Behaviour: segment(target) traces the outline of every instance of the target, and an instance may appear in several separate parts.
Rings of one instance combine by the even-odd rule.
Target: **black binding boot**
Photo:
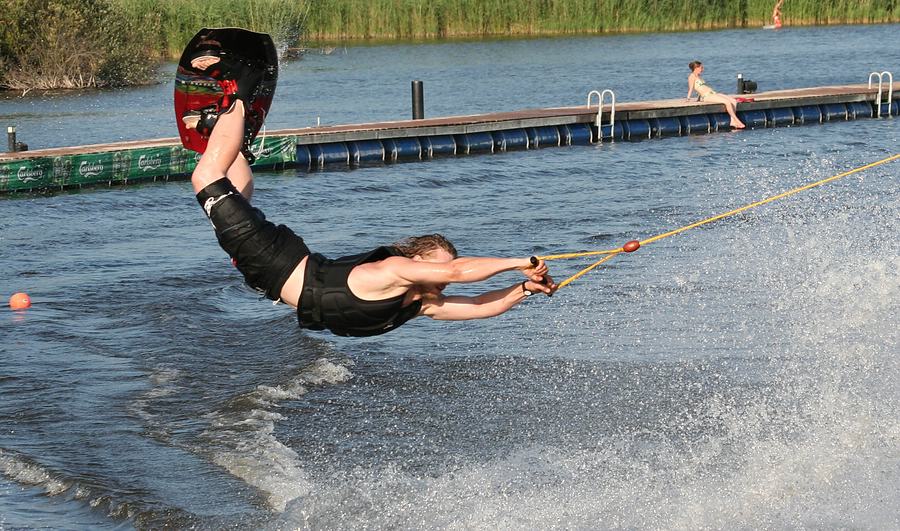
[[[236,55],[224,53],[220,50],[211,49],[196,53],[192,61],[202,57],[217,57],[219,60],[204,69],[195,69],[197,72],[215,79],[224,94],[217,105],[214,113],[202,109],[197,128],[201,135],[208,136],[216,122],[219,115],[230,110],[238,99],[243,102],[245,111],[244,117],[245,123],[241,152],[250,164],[254,163],[255,158],[250,149],[250,138],[256,130],[256,124],[265,118],[251,108],[265,75],[265,68]],[[201,124],[205,124],[202,131]]]

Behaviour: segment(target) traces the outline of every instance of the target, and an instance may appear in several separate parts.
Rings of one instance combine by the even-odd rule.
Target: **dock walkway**
[[[728,117],[721,105],[678,99],[616,103],[613,117],[608,100],[604,105],[599,126],[597,101],[591,106],[548,108],[484,114],[269,131],[254,142],[253,151],[258,154],[256,167],[278,168],[295,167],[305,171],[347,165],[430,159],[435,156],[472,154],[569,145],[581,145],[614,140],[638,140],[730,130]],[[177,137],[48,149],[0,154],[0,194],[14,192],[56,190],[86,186],[117,185],[158,180],[183,179],[191,174],[200,155],[184,149]],[[869,118],[899,116],[900,83],[894,83],[892,101],[887,101],[888,87],[883,88],[881,103],[876,103],[878,89],[860,85],[829,86],[765,92],[749,95],[754,101],[738,104],[738,114],[749,129],[813,124]]]

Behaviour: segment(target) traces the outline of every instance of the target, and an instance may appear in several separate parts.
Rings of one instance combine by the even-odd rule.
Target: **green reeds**
[[[304,0],[168,0],[161,2],[153,0],[113,0],[125,17],[137,20],[149,13],[153,14],[155,21],[145,29],[154,33],[153,39],[158,43],[156,51],[167,58],[178,58],[184,46],[201,27],[239,27],[270,34],[279,45],[294,46],[299,40],[307,17],[308,2]]]
[[[300,40],[311,41],[423,39],[480,36],[586,34],[657,31],[673,31],[760,26],[770,23],[775,0],[206,0],[170,0],[159,2],[152,0],[113,0],[130,20],[143,20],[147,31],[154,31],[159,53],[170,58],[177,57],[183,46],[199,28],[235,26],[272,34],[278,44],[289,47],[297,46]],[[782,19],[786,25],[900,22],[900,0],[785,0]],[[153,24],[145,22],[148,13],[154,20]]]
[[[5,0],[0,13],[0,87],[17,89],[128,85],[152,81],[154,60],[178,58],[184,46],[199,28],[236,26],[271,34],[282,48],[296,47],[303,41],[426,39],[464,37],[547,35],[690,30],[761,26],[772,22],[773,0],[161,0]],[[825,24],[900,22],[900,0],[784,0],[781,17],[786,26]]]
[[[463,36],[560,34],[687,30],[757,26],[770,23],[775,0],[455,0],[311,0],[305,38],[312,40],[378,39],[420,39]],[[818,24],[892,22],[900,21],[900,2],[893,0],[786,0],[782,9],[784,23],[797,25]]]

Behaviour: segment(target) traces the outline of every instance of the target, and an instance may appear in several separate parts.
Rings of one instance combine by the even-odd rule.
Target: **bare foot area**
[[[187,129],[196,129],[198,124],[200,120],[200,115],[188,115],[182,117],[182,121]]]
[[[220,61],[220,58],[215,56],[210,56],[201,56],[196,58],[191,61],[191,66],[195,69],[201,71],[205,70],[214,64]]]

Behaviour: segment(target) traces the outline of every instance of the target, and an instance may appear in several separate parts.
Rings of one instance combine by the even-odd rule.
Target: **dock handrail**
[[[891,72],[887,71],[879,72],[873,72],[869,74],[868,87],[871,90],[873,82],[873,78],[878,78],[878,90],[876,100],[877,112],[876,117],[880,118],[881,114],[882,102],[883,84],[885,77],[888,79],[888,93],[887,97],[888,111],[888,115],[890,115],[890,106],[892,105],[893,77]]]
[[[602,90],[604,91],[592,90],[588,95],[587,102],[587,106],[590,110],[593,95],[597,94],[598,100],[598,107],[597,116],[595,121],[598,131],[598,141],[602,142],[603,138],[602,127],[602,117],[603,105],[606,95],[609,94],[610,98],[610,129],[611,137],[614,137],[615,113],[615,95],[613,91],[609,89]]]

